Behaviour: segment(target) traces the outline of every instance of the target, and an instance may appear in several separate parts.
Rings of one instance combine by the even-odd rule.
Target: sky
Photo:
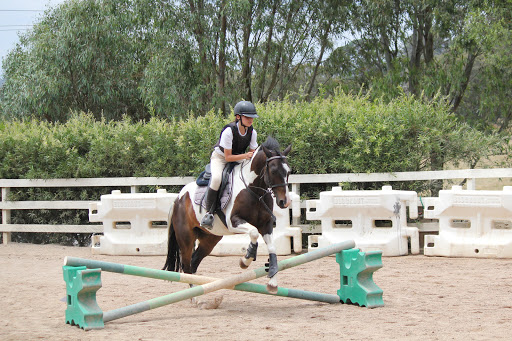
[[[23,33],[30,29],[35,22],[43,15],[45,10],[51,7],[54,7],[66,1],[67,0],[0,0],[0,63],[7,56],[8,52],[14,48],[19,39],[18,33]],[[0,72],[0,78],[2,73]]]

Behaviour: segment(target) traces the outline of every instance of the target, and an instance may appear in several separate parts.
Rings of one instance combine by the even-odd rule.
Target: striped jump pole
[[[257,269],[223,279],[173,272],[72,257],[65,257],[63,269],[67,290],[68,307],[66,311],[66,323],[77,325],[86,330],[103,328],[106,322],[142,312],[222,289],[231,289],[256,293],[303,299],[328,303],[352,303],[371,308],[383,305],[381,289],[373,283],[372,274],[382,266],[381,257],[382,251],[362,252],[354,247],[354,241],[346,241],[277,262],[279,271],[283,270],[331,255],[336,253],[336,262],[340,264],[340,289],[335,295],[278,287],[277,293],[270,293],[264,285],[247,282],[267,275],[266,268],[262,267]],[[101,288],[101,271],[117,273],[194,284],[198,286],[167,295],[113,310],[102,312],[96,301],[96,291]]]
[[[240,274],[223,279],[216,280],[170,294],[145,301],[124,307],[108,311],[103,313],[103,322],[107,322],[139,313],[195,297],[223,289],[230,289],[235,287],[236,285],[262,277],[266,276],[267,272],[265,267],[261,267],[253,270],[247,270]],[[280,271],[331,255],[347,249],[354,248],[355,244],[354,241],[345,241],[340,243],[335,244],[284,260],[278,262],[278,269]],[[65,257],[66,263],[71,264],[72,257]],[[192,280],[191,275],[187,275],[188,280]],[[136,273],[138,268],[134,268],[132,270]],[[176,275],[171,272],[171,277]],[[176,277],[178,282],[180,278]]]
[[[94,269],[98,268],[103,271],[130,275],[190,284],[201,285],[219,280],[218,278],[167,271],[114,263],[87,259],[72,257],[66,257],[64,261],[64,265],[77,267],[84,266],[90,269]],[[339,303],[340,299],[338,295],[330,294],[326,294],[308,291],[278,287],[277,293],[270,293],[267,289],[266,285],[246,282],[246,283],[237,284],[233,289],[238,291],[242,291],[256,293],[286,297],[330,303]]]

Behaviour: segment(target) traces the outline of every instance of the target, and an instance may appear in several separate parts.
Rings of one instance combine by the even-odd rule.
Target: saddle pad
[[[227,179],[227,182],[223,191],[220,195],[220,210],[224,210],[232,196],[233,178],[233,172],[231,172]],[[208,186],[198,186],[195,193],[194,199],[194,203],[201,206],[206,209],[206,201],[205,196]]]

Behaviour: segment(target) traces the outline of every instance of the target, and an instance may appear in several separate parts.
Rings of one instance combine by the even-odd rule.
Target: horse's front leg
[[[252,262],[252,261],[256,260],[258,244],[257,240],[259,236],[258,228],[237,217],[235,217],[231,220],[233,224],[230,230],[235,233],[242,233],[249,234],[251,240],[245,255],[240,259],[239,264],[242,269],[246,269]]]
[[[267,246],[269,252],[268,267],[268,276],[270,279],[267,285],[267,290],[271,293],[277,293],[278,288],[277,281],[278,264],[277,261],[276,248],[274,244],[273,237],[273,233],[263,235],[263,238]]]
[[[251,241],[247,249],[245,256],[240,259],[240,266],[242,269],[246,269],[252,262],[256,260],[258,245],[257,239],[258,239],[259,234],[258,230],[254,227],[251,229],[249,233]]]
[[[240,267],[245,269],[250,265],[252,261],[256,259],[257,248],[258,246],[257,240],[259,235],[259,231],[255,226],[236,216],[231,218],[232,224],[230,230],[235,233],[247,233],[251,236],[251,241],[246,253],[240,260]],[[267,285],[267,290],[271,293],[277,293],[277,274],[278,270],[276,248],[274,244],[272,232],[263,234],[263,238],[268,248],[269,254],[269,272],[268,276],[270,279]],[[270,225],[265,231],[272,231],[272,225]]]

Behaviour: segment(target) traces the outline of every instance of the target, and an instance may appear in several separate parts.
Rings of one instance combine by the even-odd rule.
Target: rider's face
[[[249,117],[245,116],[242,115],[241,118],[242,119],[242,123],[246,126],[251,126],[253,123],[254,118]]]

